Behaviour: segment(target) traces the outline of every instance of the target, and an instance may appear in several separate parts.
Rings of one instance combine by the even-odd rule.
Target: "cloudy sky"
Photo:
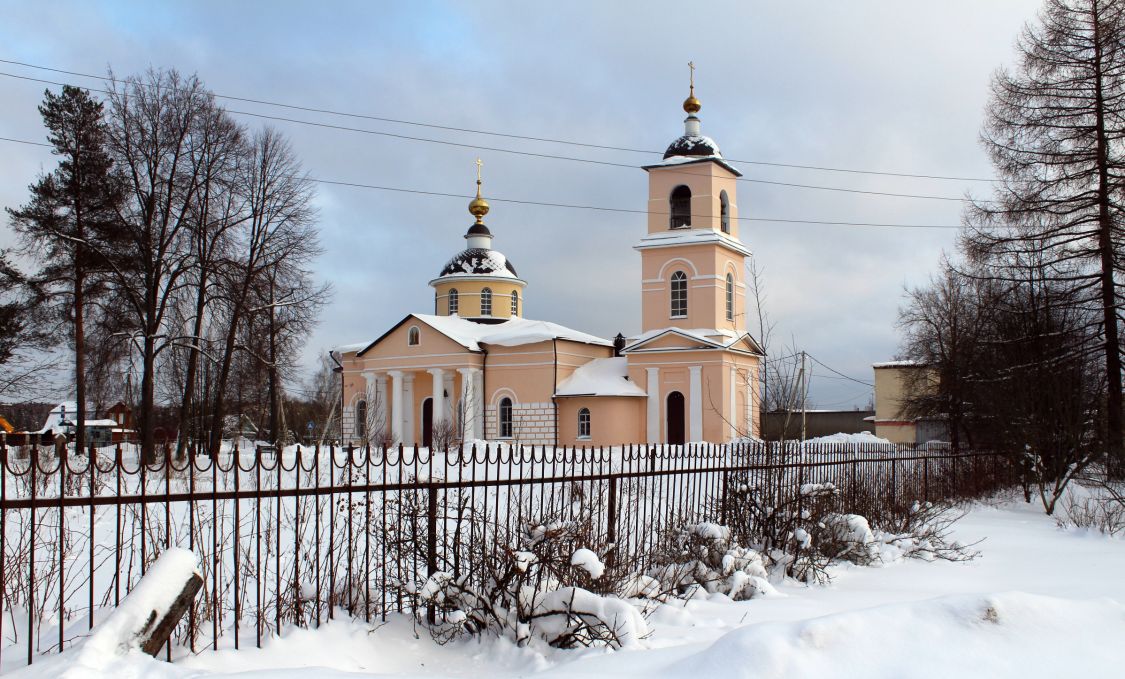
[[[273,125],[288,135],[309,173],[315,178],[435,192],[471,194],[477,155],[483,157],[495,247],[508,255],[528,283],[526,314],[604,336],[639,331],[639,256],[631,247],[644,232],[644,215],[503,203],[508,199],[636,209],[646,205],[646,173],[640,169],[505,153],[498,148],[643,166],[681,132],[688,60],[696,62],[703,128],[746,175],[737,199],[744,222],[740,230],[764,274],[775,357],[795,345],[845,375],[870,382],[872,362],[891,358],[899,347],[895,324],[904,288],[924,282],[953,243],[957,230],[806,225],[770,219],[957,226],[962,205],[958,200],[891,197],[762,183],[767,182],[956,198],[989,191],[986,181],[922,179],[757,165],[747,161],[985,179],[992,173],[977,141],[990,74],[1013,59],[1013,39],[1038,8],[1037,0],[786,2],[409,2],[47,2],[0,0],[0,59],[85,73],[132,73],[154,65],[197,74],[215,93],[446,126],[652,151],[612,151],[296,111],[232,101],[225,102],[248,126]],[[334,345],[374,338],[408,312],[433,310],[431,279],[464,242],[466,200],[321,184],[318,200],[323,247],[317,275],[333,284],[336,294],[307,345],[307,359]],[[13,75],[95,86],[98,81],[0,62],[0,137],[42,141],[43,133],[36,109],[45,86]],[[0,206],[19,205],[35,175],[53,166],[48,149],[0,141]],[[816,368],[811,397],[822,408],[866,404],[869,389]],[[255,118],[249,112],[464,144],[457,146]],[[9,227],[2,224],[0,247],[13,244]]]

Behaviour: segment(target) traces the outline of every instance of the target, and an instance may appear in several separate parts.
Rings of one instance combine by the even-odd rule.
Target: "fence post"
[[[427,485],[428,504],[427,509],[427,577],[432,577],[437,570],[437,513],[438,489],[435,483],[431,480]],[[434,625],[436,621],[436,613],[434,605],[430,603],[427,607],[427,619],[430,625]]]
[[[897,458],[891,458],[891,499],[890,510],[892,516],[896,513],[898,496],[897,479]]]
[[[729,470],[723,470],[722,475],[720,497],[720,523],[725,526],[727,523],[728,499],[729,477]]]
[[[924,461],[923,487],[924,497],[924,502],[928,503],[929,501],[928,485],[929,475],[929,456],[927,452],[923,459]]]
[[[617,501],[617,476],[611,474],[608,479],[608,496],[606,540],[611,545],[606,558],[606,563],[609,568],[612,568],[615,562],[615,555],[617,550],[616,541]]]

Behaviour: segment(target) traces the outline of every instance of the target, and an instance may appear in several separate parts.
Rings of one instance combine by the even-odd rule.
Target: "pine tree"
[[[1104,440],[1110,456],[1123,461],[1122,367],[1118,288],[1122,270],[1122,179],[1125,173],[1125,46],[1125,3],[1121,0],[1046,0],[1038,24],[1026,26],[1017,43],[1021,63],[1015,71],[1001,70],[995,75],[982,140],[1000,179],[992,201],[977,201],[966,217],[971,230],[966,239],[967,249],[979,262],[1043,252],[1043,268],[1050,277],[1076,291],[1068,302],[1089,310],[1106,382]]]
[[[112,163],[105,149],[106,135],[102,104],[80,88],[65,86],[59,95],[47,91],[39,108],[55,155],[59,157],[58,167],[51,173],[43,176],[30,187],[31,201],[21,208],[8,210],[15,228],[23,237],[28,250],[42,261],[43,265],[36,277],[41,285],[52,293],[72,331],[77,412],[76,447],[81,451],[85,446],[86,394],[86,338],[85,327],[87,297],[96,286],[96,275],[107,266],[104,244],[113,238],[121,194],[112,172]]]

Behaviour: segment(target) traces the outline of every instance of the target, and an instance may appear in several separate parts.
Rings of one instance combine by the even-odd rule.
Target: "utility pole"
[[[802,390],[801,395],[801,409],[802,413],[801,424],[801,441],[805,442],[807,434],[807,425],[806,408],[808,384],[806,369],[806,352],[801,350],[801,365],[799,375],[799,381]]]

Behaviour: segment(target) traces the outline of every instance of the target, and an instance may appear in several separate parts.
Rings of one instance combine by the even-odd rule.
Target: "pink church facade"
[[[476,220],[465,236],[468,247],[453,257],[430,284],[435,290],[435,314],[411,314],[373,341],[336,348],[332,353],[342,367],[342,419],[344,440],[353,443],[447,446],[483,439],[515,444],[578,446],[720,442],[758,434],[760,345],[746,332],[746,263],[751,253],[738,236],[737,169],[724,160],[716,144],[700,132],[699,105],[693,94],[685,103],[685,134],[671,143],[661,162],[643,168],[649,175],[647,231],[635,247],[641,257],[641,333],[612,341],[549,322],[526,319],[522,314],[523,281],[505,256],[492,248],[492,234],[482,221],[490,207],[479,194],[469,207]]]

